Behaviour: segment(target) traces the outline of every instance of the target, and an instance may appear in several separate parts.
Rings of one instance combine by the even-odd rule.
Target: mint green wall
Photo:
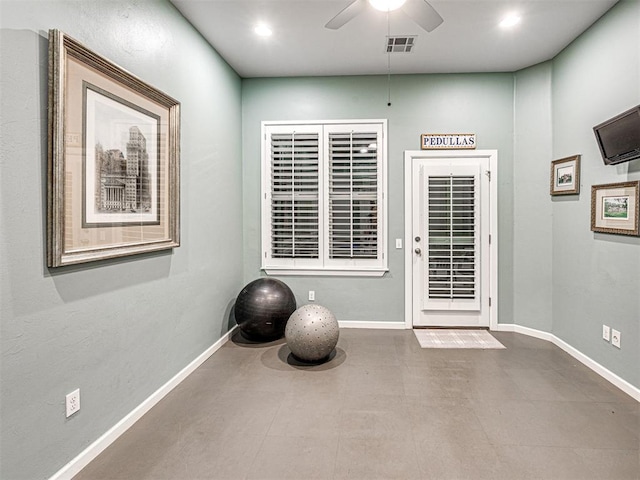
[[[593,126],[633,106],[640,104],[640,1],[622,1],[552,61],[515,73],[514,200],[514,320],[516,324],[551,333],[633,385],[640,388],[640,238],[590,232],[591,185],[640,179],[640,160],[616,166],[604,166],[592,130]],[[550,160],[581,154],[581,194],[550,197],[549,192]],[[603,323],[621,332],[622,348],[618,350],[602,338]]]
[[[393,76],[391,82],[391,107],[387,106],[387,78],[383,76],[354,77],[254,79],[243,79],[243,151],[245,282],[260,276],[260,122],[264,120],[310,120],[376,118],[388,118],[389,138],[388,148],[389,222],[389,273],[383,278],[303,277],[282,277],[291,287],[300,303],[307,303],[307,290],[315,290],[317,302],[331,308],[340,321],[404,322],[404,250],[395,250],[395,238],[404,238],[404,184],[403,155],[405,150],[419,150],[420,134],[430,132],[476,132],[479,149],[498,149],[499,155],[500,318],[512,323],[513,190],[513,76],[509,74],[454,74]]]
[[[552,77],[551,63],[547,62],[519,72],[515,76],[514,103],[515,120],[514,149],[514,237],[513,252],[514,274],[513,288],[514,308],[513,323],[535,329],[550,332],[552,328],[552,264],[550,260],[552,255],[552,205],[549,194],[550,164],[552,157],[551,87]]]
[[[579,153],[582,157],[581,195],[552,202],[553,262],[553,333],[560,338],[640,389],[640,238],[590,232],[590,185],[640,179],[640,160],[616,166],[604,166],[592,130],[593,126],[633,106],[640,104],[640,1],[621,1],[603,18],[553,60],[552,104],[553,108],[553,157],[558,158]],[[601,339],[602,323],[621,331],[622,347],[619,351]]]
[[[230,304],[242,286],[241,161],[241,80],[166,0],[106,1],[0,1],[0,10],[0,156],[0,287],[1,415],[0,478],[8,480],[32,480],[50,477],[226,333]],[[45,256],[47,132],[47,31],[56,27],[182,102],[181,220],[182,246],[170,252],[60,269],[46,269]],[[64,395],[79,387],[81,391],[81,411],[65,420]]]

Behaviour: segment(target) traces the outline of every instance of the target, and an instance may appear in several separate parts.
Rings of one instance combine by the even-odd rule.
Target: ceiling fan
[[[338,29],[354,18],[366,8],[368,2],[376,9],[387,12],[400,8],[416,23],[429,33],[443,23],[443,19],[433,7],[425,0],[354,0],[324,26],[329,29]]]

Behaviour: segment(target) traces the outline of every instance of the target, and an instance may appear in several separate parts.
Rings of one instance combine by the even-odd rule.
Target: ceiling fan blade
[[[324,28],[333,29],[337,29],[341,27],[348,22],[354,18],[363,11],[367,4],[367,0],[355,0],[345,8],[326,24]]]
[[[425,0],[407,0],[402,9],[409,17],[421,27],[428,32],[432,32],[436,28],[444,21],[437,11]]]

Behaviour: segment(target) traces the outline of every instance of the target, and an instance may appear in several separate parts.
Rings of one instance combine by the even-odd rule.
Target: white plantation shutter
[[[377,148],[378,136],[375,132],[360,132],[328,133],[329,174],[328,197],[329,205],[329,258],[374,259],[378,258],[378,152]]]
[[[329,274],[382,275],[386,269],[384,236],[386,206],[384,199],[385,152],[383,131],[386,126],[386,121],[330,122],[303,124],[263,122],[263,202],[262,215],[263,269],[282,274]]]
[[[428,264],[426,286],[425,307],[436,309],[445,307],[452,308],[453,303],[457,309],[479,309],[479,295],[477,281],[479,274],[478,248],[479,242],[479,226],[477,194],[477,175],[428,176],[428,217],[427,221],[428,237]]]
[[[271,254],[273,258],[319,258],[319,139],[317,133],[294,133],[272,133],[271,138]]]

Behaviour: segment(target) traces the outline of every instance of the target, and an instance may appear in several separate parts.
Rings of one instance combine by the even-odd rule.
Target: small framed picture
[[[550,195],[558,195],[579,194],[580,184],[580,154],[552,161],[550,183]]]
[[[639,232],[639,201],[640,181],[630,181],[610,184],[593,185],[591,197],[591,230],[595,232],[637,236]]]
[[[47,262],[50,268],[179,247],[179,173],[180,103],[92,51],[58,30],[51,30],[49,38],[49,124]]]

